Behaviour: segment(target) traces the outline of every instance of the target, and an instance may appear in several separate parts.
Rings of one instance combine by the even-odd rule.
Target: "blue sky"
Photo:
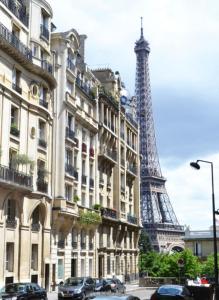
[[[219,208],[219,78],[219,2],[214,0],[100,0],[49,0],[54,12],[54,17],[53,21],[57,27],[57,31],[66,31],[72,28],[76,29],[79,33],[87,35],[85,55],[87,64],[90,68],[103,67],[111,67],[114,71],[119,70],[122,78],[131,94],[134,93],[135,79],[135,64],[134,43],[140,36],[140,17],[143,16],[144,35],[150,44],[151,50],[149,61],[154,117],[158,150],[163,174],[167,179],[166,187],[176,214],[181,224],[190,225],[190,229],[207,229],[212,223],[211,200],[210,169],[208,165],[202,165],[201,170],[197,172],[189,167],[189,161],[199,159],[212,160],[214,164],[216,208]]]

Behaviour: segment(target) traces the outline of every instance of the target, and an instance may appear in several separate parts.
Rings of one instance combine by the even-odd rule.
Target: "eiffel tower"
[[[155,251],[162,252],[179,251],[183,249],[183,244],[182,237],[184,234],[183,226],[180,226],[173,209],[165,187],[165,179],[162,175],[157,151],[153,118],[151,92],[149,73],[148,59],[150,51],[149,44],[144,38],[143,32],[142,19],[141,17],[141,33],[140,38],[135,44],[134,50],[136,54],[136,80],[135,89],[137,105],[137,118],[140,130],[140,143],[141,165],[141,212],[142,224],[149,237],[151,245]]]

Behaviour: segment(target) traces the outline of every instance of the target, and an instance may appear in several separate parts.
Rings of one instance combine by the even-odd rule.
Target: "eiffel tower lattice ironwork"
[[[136,63],[136,83],[135,87],[137,106],[137,118],[140,130],[140,143],[141,165],[141,212],[142,224],[148,235],[153,249],[157,251],[163,251],[180,250],[183,246],[182,237],[184,234],[183,226],[180,226],[173,209],[165,187],[165,179],[162,175],[157,151],[154,126],[152,107],[151,93],[149,73],[148,59],[150,51],[149,44],[144,38],[143,33],[143,28],[141,22],[141,35],[139,40],[135,43]]]

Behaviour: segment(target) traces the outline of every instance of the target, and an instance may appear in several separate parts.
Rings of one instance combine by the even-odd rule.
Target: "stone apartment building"
[[[52,124],[53,114],[52,93],[57,84],[53,75],[52,58],[50,47],[50,33],[52,13],[52,9],[46,1],[18,1],[0,0],[0,7],[0,134],[0,145],[1,149],[0,168],[0,234],[1,238],[0,249],[0,286],[8,282],[29,281],[38,282],[44,286],[49,288],[50,258],[51,215],[52,207],[51,173],[52,161]]]
[[[81,276],[106,277],[113,276],[135,278],[138,271],[138,242],[140,225],[139,202],[139,172],[138,125],[120,104],[121,80],[119,74],[109,69],[91,70],[87,67],[85,60],[85,35],[81,35],[73,29],[63,33],[50,33],[55,28],[52,22],[52,9],[46,0],[0,0],[0,178],[0,233],[3,241],[0,245],[0,287],[6,283],[28,281],[37,282],[48,290],[55,288],[55,284],[70,276]]]

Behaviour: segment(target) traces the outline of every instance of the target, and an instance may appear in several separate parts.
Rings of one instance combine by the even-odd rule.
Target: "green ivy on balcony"
[[[101,223],[102,223],[102,219],[100,215],[97,213],[92,211],[88,211],[86,212],[80,212],[80,221],[79,219],[80,224],[87,225],[97,225]]]

